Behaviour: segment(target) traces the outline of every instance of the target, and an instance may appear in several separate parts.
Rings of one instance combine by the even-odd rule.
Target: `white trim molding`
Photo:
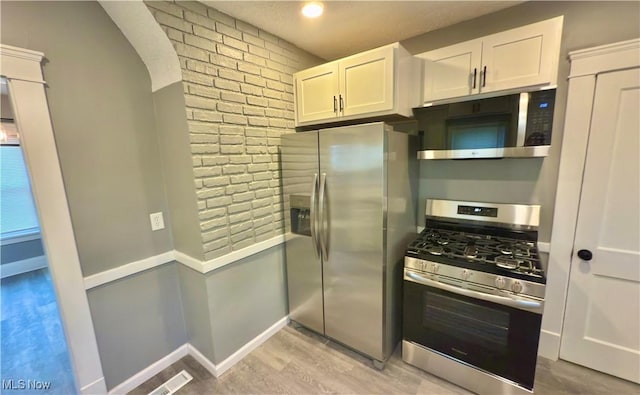
[[[205,274],[230,264],[283,243],[285,240],[285,235],[280,235],[264,241],[263,241],[219,257],[206,261],[201,261],[185,254],[177,251],[175,256],[177,261],[203,274]]]
[[[106,392],[106,385],[105,381],[103,377],[102,377],[91,383],[86,385],[80,389],[80,394],[85,395],[89,395],[102,394]]]
[[[7,245],[21,243],[41,239],[40,229],[36,231],[28,232],[21,232],[16,235],[5,236],[0,239],[0,245],[4,246]]]
[[[542,323],[542,333],[540,343],[540,355],[553,360],[558,359],[560,347],[571,263],[582,184],[582,177],[586,158],[591,118],[597,75],[602,73],[640,67],[640,38],[571,52],[569,56],[571,63],[567,103],[558,177],[550,249],[544,311]]]
[[[638,67],[638,53],[640,50],[640,38],[610,44],[592,48],[573,51],[569,53],[569,58],[571,62],[571,67],[569,79],[629,68]]]
[[[122,278],[171,262],[175,260],[175,254],[173,250],[164,253],[140,260],[129,263],[121,266],[84,277],[84,285],[87,290]]]
[[[247,355],[257,348],[276,333],[287,325],[290,317],[286,316],[279,320],[270,327],[251,340],[230,356],[217,365],[212,362],[190,343],[186,343],[171,353],[142,370],[109,391],[108,395],[118,395],[128,393],[185,356],[190,355],[211,373],[216,378],[222,375]]]
[[[77,388],[85,388],[89,386],[94,393],[106,393],[102,369],[96,338],[86,293],[62,175],[46,96],[41,63],[43,53],[0,44],[0,69],[8,82],[9,94],[16,124],[18,129],[31,184],[35,204],[38,209],[42,238],[54,287],[57,295],[60,314]]]
[[[2,74],[9,80],[27,81],[42,84],[44,83],[41,67],[41,62],[45,55],[41,52],[0,44],[0,54],[2,58]]]
[[[134,48],[147,68],[152,82],[152,93],[162,88],[182,80],[182,73],[177,54],[167,36],[144,3],[140,1],[114,1],[98,0],[99,3]]]
[[[285,235],[280,235],[208,261],[202,261],[192,257],[179,251],[174,250],[140,260],[128,263],[121,266],[84,277],[84,288],[88,290],[141,272],[174,261],[178,262],[202,274],[206,274],[273,247],[285,242]]]
[[[7,263],[0,265],[0,278],[4,279],[5,278],[16,275],[48,267],[47,266],[47,261],[46,256],[42,255],[17,261]]]

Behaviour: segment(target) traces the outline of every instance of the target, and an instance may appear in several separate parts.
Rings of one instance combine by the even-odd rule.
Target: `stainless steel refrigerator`
[[[375,365],[380,368],[393,351],[400,338],[400,296],[402,259],[406,245],[416,236],[416,184],[416,148],[413,143],[414,136],[395,131],[385,123],[371,123],[290,134],[282,136],[281,163],[287,234],[286,259],[290,319],[372,358]]]

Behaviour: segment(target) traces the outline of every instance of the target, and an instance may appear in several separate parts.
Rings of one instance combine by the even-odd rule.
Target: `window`
[[[33,200],[29,180],[21,147],[18,145],[2,145],[0,148],[0,239],[13,237],[40,232],[37,214]]]

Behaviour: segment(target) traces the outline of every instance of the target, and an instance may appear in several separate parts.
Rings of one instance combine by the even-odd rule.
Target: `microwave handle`
[[[415,273],[409,271],[405,271],[404,279],[409,281],[465,296],[511,307],[540,314],[542,314],[543,308],[543,302],[529,299],[521,298],[517,296],[502,296],[480,292],[451,285],[423,277]]]

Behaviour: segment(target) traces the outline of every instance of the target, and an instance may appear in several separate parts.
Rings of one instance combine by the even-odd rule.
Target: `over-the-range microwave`
[[[556,89],[549,89],[446,104],[414,109],[414,115],[418,123],[418,128],[422,133],[421,149],[418,153],[418,159],[463,159],[484,158],[539,157],[547,156],[550,148]]]

